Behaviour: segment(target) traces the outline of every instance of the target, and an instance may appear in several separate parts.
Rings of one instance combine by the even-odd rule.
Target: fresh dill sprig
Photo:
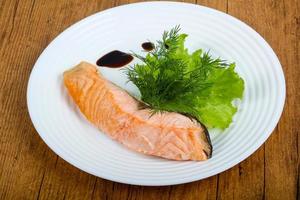
[[[162,39],[157,41],[154,45],[154,49],[145,56],[140,55],[133,52],[132,55],[143,62],[125,69],[129,80],[133,82],[139,89],[141,94],[141,100],[151,107],[153,113],[161,111],[167,111],[185,113],[195,117],[199,119],[199,102],[203,97],[203,95],[211,95],[210,88],[215,84],[209,77],[215,70],[225,68],[229,66],[225,61],[218,58],[214,59],[208,52],[202,52],[202,50],[198,50],[191,54],[184,47],[184,42],[187,35],[185,34],[179,34],[180,30],[180,25],[173,27],[170,31],[165,31],[162,36]]]
[[[162,40],[158,40],[156,45],[155,46],[154,50],[149,53],[156,57],[160,57],[167,56],[169,52],[173,51],[177,47],[179,36],[180,27],[181,26],[177,25],[169,31],[164,31],[163,35],[162,36]]]

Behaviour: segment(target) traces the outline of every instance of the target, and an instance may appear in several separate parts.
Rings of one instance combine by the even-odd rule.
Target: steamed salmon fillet
[[[195,120],[178,113],[166,112],[153,114],[149,108],[141,108],[141,102],[137,100],[125,91],[103,77],[94,65],[82,61],[80,64],[69,70],[64,73],[64,82],[69,94],[77,105],[86,118],[101,130],[115,140],[121,143],[130,149],[146,154],[176,160],[206,160],[212,156],[212,148],[209,136],[205,127]]]

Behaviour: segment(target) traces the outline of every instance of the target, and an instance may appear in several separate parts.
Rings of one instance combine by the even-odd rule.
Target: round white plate
[[[224,13],[206,7],[182,3],[160,2],[149,2],[126,5],[103,11],[86,18],[70,27],[53,40],[40,56],[32,71],[28,85],[27,97],[29,113],[36,129],[42,138],[52,150],[69,163],[91,174],[107,179],[119,182],[140,185],[168,185],[184,183],[199,180],[219,173],[237,164],[246,158],[263,144],[277,124],[283,109],[285,98],[285,81],[282,69],[277,57],[271,48],[262,37],[251,28],[242,22]],[[133,51],[138,52],[142,50],[140,46],[143,41],[160,39],[163,31],[168,30],[179,23],[183,32],[189,34],[186,44],[191,51],[200,48],[208,50],[215,56],[236,63],[236,70],[245,81],[245,91],[243,100],[231,126],[222,133],[215,130],[210,130],[214,149],[212,158],[205,162],[182,161],[172,161],[144,155],[131,151],[114,141],[98,130],[84,118],[67,94],[62,82],[62,73],[83,60],[93,63],[102,55],[112,50]],[[131,84],[126,84],[126,76],[118,69],[100,68],[105,77],[133,93],[138,94],[137,89]]]

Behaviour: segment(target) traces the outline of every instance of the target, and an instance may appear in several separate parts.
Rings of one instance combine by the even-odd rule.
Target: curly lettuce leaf
[[[143,64],[138,64],[128,69],[127,73],[128,77],[139,89],[142,95],[141,99],[151,107],[155,111],[166,111],[183,113],[196,118],[208,127],[224,129],[229,126],[237,109],[232,103],[234,99],[242,99],[244,88],[244,81],[235,71],[235,63],[229,64],[219,58],[215,59],[210,56],[208,52],[204,52],[200,49],[190,54],[184,44],[187,34],[178,34],[179,27],[176,27],[169,32],[164,32],[162,40],[157,42],[154,50],[150,52],[144,57],[135,54],[135,56],[143,61]]]
[[[204,81],[211,84],[210,86],[197,92],[196,94],[192,94],[189,98],[196,97],[196,101],[191,101],[194,107],[197,111],[196,117],[203,123],[208,127],[212,128],[213,127],[224,129],[228,127],[232,121],[233,116],[237,112],[237,108],[231,103],[235,99],[241,99],[243,95],[244,87],[244,82],[242,78],[234,71],[235,67],[234,62],[227,67],[220,67],[218,62],[216,66],[210,66],[209,73]],[[184,47],[184,43],[187,36],[187,34],[180,34],[178,38],[177,49],[171,55],[184,61],[187,65],[187,71],[192,71],[196,69],[201,65],[205,64],[202,56],[202,49],[197,50],[191,54],[188,53],[188,49]]]
[[[228,127],[232,121],[233,116],[237,112],[237,108],[231,103],[235,99],[241,99],[243,95],[244,87],[244,82],[242,78],[234,71],[235,65],[231,64],[228,68],[220,68],[215,70],[207,77],[207,81],[212,83],[211,87],[199,92],[196,96],[198,97],[195,105],[198,112],[197,118],[201,121],[208,127],[214,127],[224,129]]]

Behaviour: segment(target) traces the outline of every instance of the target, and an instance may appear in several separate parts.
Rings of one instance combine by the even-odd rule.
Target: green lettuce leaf
[[[229,126],[232,121],[233,115],[237,112],[237,108],[231,103],[235,99],[241,99],[243,95],[244,87],[244,82],[234,70],[235,66],[236,65],[232,64],[227,68],[219,68],[213,71],[206,79],[213,84],[208,89],[201,91],[197,94],[197,101],[195,105],[198,112],[197,118],[201,121],[208,127],[214,127],[224,129]]]
[[[134,65],[127,70],[128,77],[139,89],[142,95],[141,100],[150,106],[154,112],[161,111],[179,112],[196,118],[208,127],[224,129],[228,127],[232,121],[233,116],[237,112],[237,108],[232,104],[233,100],[242,98],[244,89],[244,81],[235,71],[235,63],[229,64],[218,58],[216,59],[211,57],[208,52],[204,52],[200,49],[190,54],[188,50],[184,45],[187,34],[178,34],[180,27],[176,27],[168,32],[164,32],[162,40],[157,42],[154,50],[150,52],[144,57],[136,54],[133,55],[143,61],[143,63]]]
[[[218,62],[208,68],[208,74],[206,78],[203,82],[209,83],[210,87],[200,90],[196,93],[190,94],[188,98],[192,99],[194,95],[195,101],[189,101],[194,103],[190,106],[192,106],[197,110],[196,114],[192,114],[197,118],[209,128],[213,128],[214,127],[224,129],[228,127],[232,121],[233,116],[237,112],[237,108],[231,103],[235,99],[241,99],[243,95],[244,87],[244,82],[242,78],[235,72],[235,64],[233,63],[226,67],[220,67]],[[186,34],[180,34],[178,42],[178,47],[174,53],[171,55],[184,61],[187,65],[187,71],[191,71],[197,69],[197,68],[201,69],[200,65],[207,64],[203,58],[201,49],[197,50],[191,54],[188,53],[188,49],[184,47],[184,43],[187,36]]]

